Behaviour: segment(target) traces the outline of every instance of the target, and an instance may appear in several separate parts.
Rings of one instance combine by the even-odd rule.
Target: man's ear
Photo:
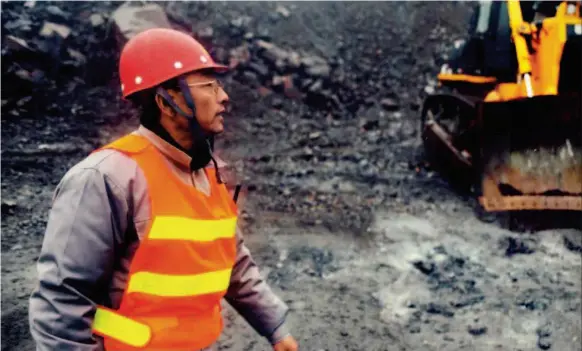
[[[171,116],[173,116],[176,112],[166,101],[160,94],[156,94],[155,96],[155,100],[158,107],[162,113]],[[172,95],[169,91],[170,96],[172,96]]]

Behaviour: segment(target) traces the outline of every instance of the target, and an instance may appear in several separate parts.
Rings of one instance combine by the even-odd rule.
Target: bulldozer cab
[[[511,40],[511,31],[508,7],[506,1],[495,1],[489,0],[479,2],[469,22],[468,35],[457,44],[453,50],[448,64],[453,73],[462,73],[472,76],[492,77],[497,82],[513,82],[517,73],[517,60],[514,47]],[[520,5],[523,15],[525,21],[534,20],[537,2],[521,1]],[[547,4],[544,8],[547,12]]]
[[[449,54],[449,60],[441,73],[462,74],[469,76],[488,77],[497,82],[513,82],[518,71],[518,65],[515,47],[511,38],[511,30],[508,6],[506,1],[496,1],[488,0],[479,2],[469,22],[468,33],[466,37],[457,41]],[[519,5],[524,21],[533,23],[541,21],[545,18],[555,16],[557,8],[562,1],[520,1]]]
[[[542,210],[582,210],[582,70],[582,22],[580,1],[480,1],[469,23],[467,39],[456,42],[449,59],[438,76],[441,91],[426,98],[421,114],[425,150],[432,158],[438,149],[450,154],[454,162],[448,160],[447,165],[456,164],[473,169],[475,177],[474,183],[479,202],[487,211]]]

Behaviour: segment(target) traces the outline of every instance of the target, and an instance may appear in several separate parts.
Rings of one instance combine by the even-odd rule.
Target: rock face
[[[134,34],[149,27],[173,27],[196,36],[219,62],[230,65],[232,71],[222,78],[231,102],[231,112],[225,115],[225,131],[216,141],[220,156],[232,161],[223,174],[231,191],[233,183],[242,182],[240,226],[265,278],[292,308],[289,320],[293,332],[305,350],[382,350],[389,346],[399,350],[579,350],[582,326],[580,298],[581,230],[517,233],[475,219],[472,200],[453,192],[440,177],[425,167],[418,149],[418,113],[425,95],[436,90],[435,77],[447,48],[463,33],[474,2],[319,2],[279,3],[257,2],[97,2],[6,2],[2,4],[2,319],[2,350],[33,350],[28,325],[28,297],[36,281],[36,262],[54,189],[67,170],[96,148],[133,129],[138,123],[132,107],[120,98],[117,62],[120,47]],[[218,348],[257,351],[270,347],[234,313],[226,313],[226,328]],[[560,216],[560,226],[571,222]],[[580,217],[571,218],[579,227]]]
[[[60,6],[41,3],[23,8],[23,4],[3,3],[2,20],[3,29],[2,56],[3,84],[3,118],[18,117],[27,114],[44,114],[60,110],[70,110],[75,96],[83,87],[102,86],[109,83],[116,66],[115,57],[117,50],[114,42],[108,35],[109,10],[114,8],[114,4],[103,3],[100,7],[96,8],[87,3],[64,4]]]

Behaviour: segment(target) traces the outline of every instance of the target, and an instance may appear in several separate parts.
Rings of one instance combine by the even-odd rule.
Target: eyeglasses
[[[214,80],[212,81],[196,83],[188,83],[187,86],[190,87],[212,87],[215,94],[217,94],[219,90],[219,88],[222,88],[223,87],[222,83],[218,80]]]

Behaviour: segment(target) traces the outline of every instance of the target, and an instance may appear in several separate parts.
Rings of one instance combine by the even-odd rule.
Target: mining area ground
[[[288,321],[302,351],[461,350],[582,350],[581,274],[582,232],[579,222],[553,218],[547,226],[530,225],[517,215],[481,216],[472,194],[460,192],[423,161],[418,115],[424,98],[436,89],[436,76],[455,40],[465,36],[476,2],[201,2],[158,2],[174,27],[189,31],[207,45],[216,59],[233,67],[223,80],[233,108],[226,118],[226,132],[217,139],[217,149],[231,162],[245,187],[239,206],[246,241],[265,278],[291,308]],[[36,281],[36,264],[54,189],[67,170],[95,149],[138,126],[134,110],[121,98],[116,68],[119,49],[114,12],[122,2],[26,2],[2,2],[1,248],[2,296],[2,350],[27,351],[35,349],[28,327],[28,299]],[[217,350],[259,351],[272,349],[227,305],[226,327]],[[150,2],[134,2],[132,6],[146,6]],[[528,216],[536,220],[548,214]],[[506,226],[519,219],[520,225]]]

